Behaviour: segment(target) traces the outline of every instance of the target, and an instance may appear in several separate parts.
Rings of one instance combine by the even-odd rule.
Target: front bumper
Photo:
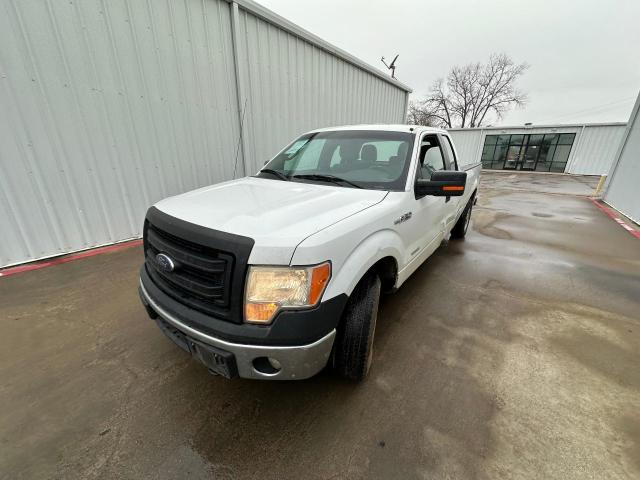
[[[236,369],[238,377],[254,379],[283,380],[297,380],[309,378],[324,368],[328,361],[336,333],[335,329],[319,339],[310,344],[289,346],[255,345],[230,342],[204,333],[189,326],[165,310],[152,299],[141,281],[140,286],[141,298],[146,307],[150,307],[165,322],[188,338],[203,343],[220,351],[232,354],[235,360],[233,375]],[[280,369],[275,372],[268,372],[261,368],[260,359],[266,358],[275,359],[280,365]],[[177,343],[176,338],[169,336]]]

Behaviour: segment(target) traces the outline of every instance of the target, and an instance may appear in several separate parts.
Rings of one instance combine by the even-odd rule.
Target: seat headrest
[[[357,160],[358,153],[360,145],[348,141],[343,143],[339,145],[339,150],[341,161],[341,165],[347,165]]]
[[[362,147],[361,154],[361,160],[368,163],[372,163],[377,161],[377,148],[373,145],[367,144]]]

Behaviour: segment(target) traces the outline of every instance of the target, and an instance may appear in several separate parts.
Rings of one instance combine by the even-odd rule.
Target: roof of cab
[[[328,127],[313,130],[307,133],[328,132],[328,131],[363,130],[368,130],[391,131],[413,133],[423,132],[446,133],[446,130],[434,127],[427,127],[419,125],[393,124],[361,124],[357,125],[351,125]]]

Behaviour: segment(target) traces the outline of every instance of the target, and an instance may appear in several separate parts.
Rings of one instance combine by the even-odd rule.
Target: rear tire
[[[377,274],[370,273],[363,277],[354,290],[346,306],[336,339],[333,366],[335,371],[347,379],[358,382],[366,378],[371,365],[373,349],[373,344],[381,287],[381,281]]]
[[[451,231],[451,238],[457,239],[464,238],[466,234],[470,221],[475,196],[472,196],[469,201],[462,214]]]

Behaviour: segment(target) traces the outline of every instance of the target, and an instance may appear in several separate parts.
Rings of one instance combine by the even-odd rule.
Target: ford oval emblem
[[[162,271],[167,272],[172,272],[175,268],[175,264],[172,258],[167,255],[163,253],[158,253],[155,258],[158,266]]]

